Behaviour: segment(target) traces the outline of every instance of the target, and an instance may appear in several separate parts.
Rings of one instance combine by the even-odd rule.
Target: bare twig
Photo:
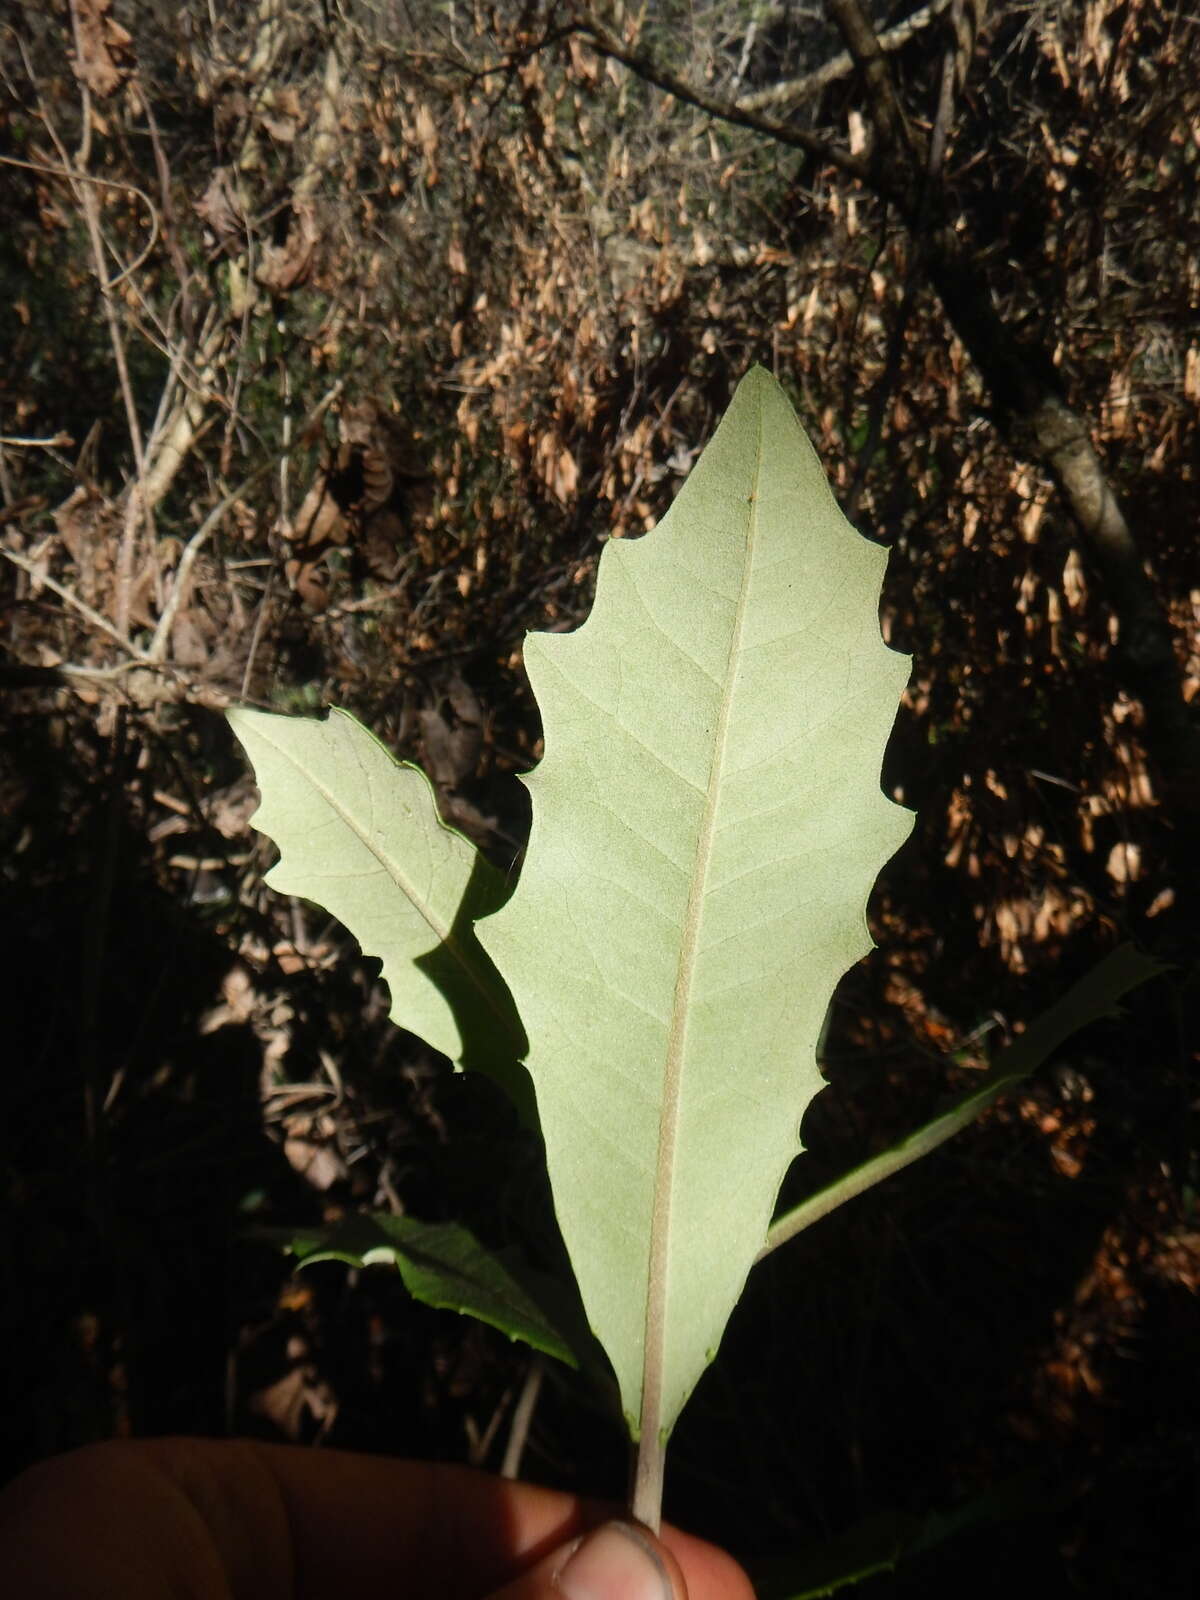
[[[189,300],[190,271],[179,241],[177,223],[171,191],[171,175],[150,96],[143,96],[143,105],[158,177],[163,221],[162,232],[164,243],[175,271],[182,303],[182,321],[185,332],[190,331],[192,321]]]
[[[53,450],[72,447],[74,440],[66,431],[61,430],[51,438],[40,438],[4,435],[0,437],[0,445],[16,448],[39,449]]]
[[[175,574],[171,592],[159,618],[149,649],[143,650],[115,625],[54,578],[42,572],[26,557],[2,545],[0,555],[55,594],[91,626],[114,640],[132,659],[132,664],[151,666],[162,664],[171,629],[186,592],[192,568],[202,548],[231,507],[262,478],[275,470],[283,456],[296,446],[291,442],[258,466],[213,508],[185,547]],[[300,434],[300,440],[341,393],[345,380],[338,380],[309,415]],[[57,668],[61,672],[69,671],[82,676],[84,669]]]
[[[882,162],[911,164],[915,153],[913,136],[896,91],[889,68],[871,22],[859,0],[828,0],[828,8],[842,33],[855,64],[863,74],[868,90],[868,109],[876,135],[872,153],[873,165],[877,171]]]
[[[0,544],[0,555],[25,572],[38,583],[57,595],[94,628],[105,633],[138,661],[145,661],[149,659],[131,640],[104,617],[71,591],[48,575],[40,572],[34,564],[25,557]]]
[[[851,177],[866,178],[867,166],[860,158],[820,136],[761,115],[739,103],[719,99],[690,84],[646,53],[625,45],[600,23],[589,17],[581,17],[559,28],[550,30],[533,44],[473,74],[477,79],[507,70],[543,50],[572,36],[586,37],[598,53],[622,63],[639,77],[719,121],[746,128],[833,165]]]
[[[99,178],[67,164],[61,165],[28,160],[0,154],[0,163],[7,165],[66,179],[73,185],[81,183],[119,190],[133,194],[147,207],[151,222],[151,237],[134,261],[125,266],[115,278],[107,280],[110,291],[132,275],[149,257],[158,243],[161,230],[158,212],[150,197],[138,186],[126,181]]]
[[[280,362],[283,400],[282,437],[285,453],[281,460],[279,478],[280,516],[284,527],[290,526],[290,458],[293,422],[290,371],[286,362]]]
[[[940,81],[938,103],[926,162],[924,203],[927,211],[935,187],[941,180],[954,106],[957,51],[956,44],[951,44],[944,50]],[[961,0],[953,0],[953,8],[956,18],[961,12]]]
[[[272,564],[268,573],[266,585],[258,607],[252,631],[241,681],[240,698],[244,701],[248,696],[255,662],[265,624],[269,614],[276,574],[276,566]]]
[[[199,434],[203,407],[211,398],[213,367],[226,331],[213,314],[207,319],[198,354],[172,338],[134,279],[129,288],[151,328],[130,311],[128,320],[134,329],[162,354],[170,366],[154,425],[144,445],[136,427],[130,429],[136,467],[136,482],[127,502],[121,551],[130,556],[130,573],[125,575],[118,560],[118,597],[124,591],[123,577],[131,575],[131,541],[140,508],[154,548],[152,514]],[[149,102],[145,105],[163,201],[163,216],[171,226],[159,228],[159,219],[151,201],[141,190],[134,190],[151,209],[157,231],[161,232],[179,279],[185,337],[191,333],[191,319],[188,309],[188,268],[175,236],[168,169]],[[91,145],[90,101],[84,84],[82,106],[84,129],[79,161],[71,162],[44,106],[40,106],[42,119],[63,161],[61,173],[75,185],[109,183],[80,171]],[[111,309],[111,288],[128,279],[145,258],[146,251],[111,280],[107,278],[102,256],[96,272],[103,296],[107,282],[106,316]],[[114,352],[120,372],[123,358],[118,329]],[[22,44],[27,74],[37,89],[32,68]],[[189,392],[177,406],[174,402],[179,385]],[[89,218],[89,235],[96,244],[91,222],[99,217]],[[77,202],[81,204],[79,187],[75,188]]]
[[[627,47],[598,22],[580,19],[571,30],[587,37],[598,52],[619,61],[640,77],[687,103],[717,119],[763,134],[788,147],[797,149],[829,163],[850,176],[864,178],[868,169],[861,159],[824,138],[711,96],[688,83],[644,53]]]
[[[167,383],[168,388],[182,387],[185,392],[171,408],[168,416],[158,418],[151,438],[153,459],[148,467],[142,487],[144,503],[152,509],[164,497],[203,430],[205,406],[211,397],[213,373],[229,327],[223,318],[213,315],[202,330],[198,347],[188,354],[179,346],[169,352],[171,362]],[[184,372],[185,367],[191,367],[190,375]]]
[[[165,673],[174,675],[178,670],[171,666],[155,664],[141,659],[133,659],[102,668],[97,668],[71,663],[64,663],[46,670],[64,678],[73,678],[100,683],[114,682],[130,673],[138,671]]]
[[[283,458],[295,447],[290,443],[260,464],[233,490],[222,498],[207,516],[185,546],[175,573],[171,591],[158,622],[146,659],[150,661],[161,661],[165,654],[170,632],[188,587],[192,568],[201,550],[233,505],[267,474],[273,472]],[[341,393],[345,382],[344,378],[332,387],[308,416],[300,433],[302,440],[313,425]]]
[[[813,98],[832,84],[849,75],[855,69],[855,61],[849,51],[842,51],[819,68],[807,74],[777,83],[738,98],[737,104],[740,109],[758,112],[786,107],[790,110],[802,102]],[[891,53],[900,49],[950,8],[954,0],[934,0],[877,37],[880,52]]]
[[[92,125],[90,96],[86,83],[80,83],[83,130],[77,160],[71,161],[45,107],[41,106],[42,121],[61,158],[61,165],[13,160],[13,164],[67,179],[85,220],[92,249],[93,271],[99,287],[125,409],[136,474],[126,502],[116,568],[116,623],[123,634],[128,634],[128,610],[132,586],[134,547],[139,520],[147,529],[152,554],[155,548],[153,512],[198,436],[204,401],[208,399],[213,364],[224,337],[224,327],[210,327],[195,356],[164,331],[162,343],[134,317],[133,326],[169,360],[168,377],[148,440],[142,434],[133,398],[123,333],[115,308],[114,289],[132,279],[163,233],[157,209],[145,191],[130,183],[98,178],[83,170],[90,154]],[[152,239],[133,261],[125,264],[115,276],[109,278],[95,187],[114,188],[134,193],[148,209],[152,224]],[[169,178],[155,128],[151,129],[165,206],[170,207]],[[134,281],[133,293],[156,326],[158,320]],[[176,242],[166,239],[177,268],[186,268]],[[173,392],[181,384],[188,392],[178,406],[171,407]],[[78,50],[78,20],[74,3],[71,12]],[[25,56],[26,71],[33,83],[32,66]],[[184,269],[180,292],[186,296],[186,273]]]
[[[900,376],[907,331],[926,263],[931,215],[942,208],[940,186],[954,105],[957,49],[954,39],[944,51],[934,124],[927,148],[923,178],[915,215],[910,220],[911,242],[902,298],[890,333],[883,373],[874,387],[871,398],[867,434],[857,459],[853,477],[843,508],[848,519],[854,520],[870,466],[882,441],[885,412]],[[955,12],[961,11],[961,0],[951,0]]]
[[[500,1477],[512,1480],[519,1478],[521,1463],[545,1370],[544,1358],[536,1353],[530,1362],[520,1394],[514,1409],[504,1456],[500,1469]]]
[[[142,504],[141,489],[145,474],[144,444],[130,377],[124,339],[109,277],[94,185],[71,181],[88,232],[93,266],[117,371],[135,468],[135,480],[129,491],[116,565],[116,625],[121,635],[128,635],[135,542],[138,525],[144,519],[151,542],[154,536],[152,523]],[[91,96],[85,79],[79,78],[82,130],[76,161],[68,161],[60,140],[44,110],[42,118],[70,172],[85,172],[91,154],[92,120]],[[84,60],[77,0],[70,0],[70,12],[77,59]]]

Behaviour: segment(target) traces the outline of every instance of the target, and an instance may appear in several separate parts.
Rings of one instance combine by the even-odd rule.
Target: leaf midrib
[[[764,407],[759,400],[758,434],[741,583],[730,639],[722,695],[712,747],[712,758],[682,932],[665,1061],[648,1258],[648,1277],[643,1356],[643,1377],[639,1434],[659,1435],[662,1425],[672,1195],[684,1058],[686,1051],[691,994],[696,969],[707,879],[711,862],[717,805],[721,788],[734,692],[734,665],[740,655],[759,515],[759,486],[762,472]]]

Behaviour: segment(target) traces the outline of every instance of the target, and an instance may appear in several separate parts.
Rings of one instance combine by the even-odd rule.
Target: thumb
[[[490,1600],[687,1600],[687,1590],[680,1567],[671,1552],[647,1530],[633,1523],[611,1521],[554,1552],[493,1596]]]

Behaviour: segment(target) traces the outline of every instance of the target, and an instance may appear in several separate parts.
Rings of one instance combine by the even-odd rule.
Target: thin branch
[[[593,18],[581,17],[563,26],[546,32],[536,42],[470,74],[473,80],[512,70],[515,66],[553,45],[575,36],[586,37],[598,54],[619,61],[639,77],[717,120],[757,132],[779,143],[830,163],[852,178],[866,179],[868,166],[860,158],[814,134],[764,116],[738,103],[721,100],[695,87],[644,52],[629,48]]]
[[[941,183],[953,114],[958,75],[957,68],[958,53],[956,43],[951,43],[944,50],[935,120],[929,143],[925,172],[925,186],[922,198],[923,210],[927,216],[935,188]],[[962,0],[953,0],[953,10],[956,23],[961,14]]]
[[[107,280],[110,291],[132,275],[148,258],[158,243],[161,231],[158,211],[149,196],[137,185],[124,181],[100,178],[69,166],[33,161],[0,154],[0,163],[35,172],[67,179],[71,184],[82,183],[120,190],[135,195],[146,207],[150,215],[151,227],[150,239],[134,261],[125,266],[115,278]]]
[[[75,442],[71,435],[61,430],[51,438],[41,438],[18,436],[0,435],[0,445],[16,448],[55,450],[71,447]]]
[[[873,164],[877,170],[884,161],[912,163],[916,153],[913,136],[892,80],[891,72],[872,24],[859,0],[827,0],[829,10],[842,33],[855,66],[861,70],[867,87],[868,109],[875,132]]]
[[[98,612],[59,582],[47,574],[41,573],[32,561],[0,544],[0,554],[17,567],[28,574],[34,581],[57,595],[94,628],[108,635],[137,661],[146,663],[150,658]]]
[[[535,1354],[531,1361],[511,1420],[510,1429],[500,1473],[501,1478],[515,1480],[519,1478],[521,1463],[545,1370],[545,1359],[539,1354]]]
[[[814,98],[832,84],[849,75],[855,68],[855,60],[849,51],[842,51],[819,68],[807,74],[777,83],[738,98],[737,105],[742,110],[761,111],[786,107],[790,110],[804,101]],[[902,22],[878,36],[878,45],[881,52],[891,53],[900,49],[950,8],[954,0],[934,0],[929,4],[914,12]]]
[[[94,186],[72,180],[76,199],[83,213],[91,247],[93,265],[118,376],[135,467],[135,481],[130,490],[116,562],[116,623],[121,635],[128,635],[135,539],[139,521],[144,520],[151,541],[154,535],[150,513],[142,505],[141,487],[145,476],[144,446],[129,371],[125,345],[106,264],[105,253]],[[92,117],[91,95],[85,80],[80,78],[82,130],[77,162],[70,163],[45,112],[42,119],[58,146],[65,166],[85,170],[91,153]],[[85,60],[77,2],[71,0],[70,11],[76,54],[79,61]]]
[[[240,699],[244,701],[248,698],[253,674],[253,670],[261,638],[270,609],[276,575],[276,566],[273,561],[268,572],[266,584],[256,614],[248,649],[241,682]]]
[[[162,404],[150,440],[150,460],[142,487],[143,499],[148,507],[154,507],[162,500],[203,431],[207,431],[204,416],[206,405],[214,396],[217,362],[228,331],[228,321],[213,314],[202,330],[198,343],[189,353],[179,344],[169,350],[170,365],[163,400],[178,387],[185,391],[165,415]]]
[[[716,119],[760,133],[788,147],[796,149],[830,163],[849,176],[866,179],[867,164],[858,157],[817,135],[761,115],[740,105],[716,98],[696,88],[642,52],[626,46],[595,20],[581,18],[562,31],[563,35],[574,33],[587,37],[598,53],[619,61],[644,80]]]
[[[132,326],[169,362],[168,377],[155,423],[142,448],[142,474],[139,504],[145,518],[150,518],[195,440],[203,403],[212,397],[211,366],[224,335],[224,323],[215,339],[202,334],[200,354],[195,358],[171,339],[168,331],[156,332],[131,315]],[[73,186],[88,184],[131,192],[147,206],[151,217],[151,238],[135,259],[124,266],[113,278],[100,278],[101,294],[109,294],[132,276],[152,253],[161,235],[178,266],[183,264],[182,256],[160,225],[158,211],[145,191],[130,183],[96,177],[65,161],[61,165],[17,159],[0,154],[0,162],[67,180]],[[171,426],[165,435],[162,426],[165,404],[179,383],[188,389],[190,397],[172,416]],[[152,322],[158,320],[135,283],[132,291]],[[164,461],[159,445],[169,450]],[[126,510],[127,525],[134,502]],[[186,292],[186,279],[182,281],[181,292]],[[53,139],[55,131],[46,124]],[[77,202],[80,190],[74,187]]]
[[[885,412],[900,375],[908,327],[928,254],[930,221],[942,198],[941,179],[953,112],[957,51],[952,41],[943,53],[936,114],[928,146],[915,215],[910,218],[911,242],[902,298],[889,338],[883,373],[872,391],[867,435],[860,452],[844,507],[847,518],[853,523],[870,466],[882,442]],[[961,0],[951,0],[956,15],[961,9]]]
[[[149,440],[143,440],[129,385],[123,338],[113,310],[112,290],[130,277],[146,258],[160,234],[158,212],[145,192],[133,185],[96,178],[81,169],[90,155],[91,133],[90,94],[81,81],[83,130],[78,159],[72,163],[39,94],[40,115],[61,160],[61,167],[39,164],[33,168],[67,178],[85,218],[93,249],[93,267],[101,295],[121,385],[135,461],[135,484],[129,492],[117,565],[118,618],[121,622],[121,598],[132,582],[132,541],[139,509],[153,544],[153,511],[195,440],[198,426],[197,405],[211,397],[211,360],[224,336],[224,324],[214,317],[205,326],[211,331],[197,357],[171,340],[134,280],[130,290],[152,324],[161,331],[161,337],[130,314],[131,324],[170,363],[167,382]],[[154,237],[145,250],[114,277],[108,278],[96,199],[88,185],[131,190],[151,211]],[[180,444],[180,414],[177,410],[165,436],[161,430],[167,393],[181,383],[191,397],[182,404],[184,440]],[[160,147],[156,146],[165,205],[169,205],[169,186]],[[32,66],[21,42],[27,76],[37,90]],[[183,263],[177,246],[163,234],[173,259]],[[160,447],[175,445],[164,462]],[[186,274],[179,290],[186,297]],[[196,360],[206,362],[198,371]]]
[[[201,550],[230,509],[262,478],[275,470],[281,460],[296,447],[290,442],[257,467],[210,511],[185,547],[174,575],[171,592],[157,624],[153,638],[145,659],[153,663],[163,660],[172,627],[188,588],[191,571]],[[298,439],[303,441],[315,423],[340,394],[347,380],[341,379],[331,388],[305,420]]]
[[[140,671],[174,675],[178,670],[171,666],[159,665],[138,659],[131,659],[101,668],[73,663],[62,663],[53,667],[12,666],[0,665],[0,681],[11,687],[70,687],[61,680],[75,678],[94,683],[111,683],[132,672]]]
[[[162,230],[164,243],[175,270],[182,307],[182,321],[185,332],[190,332],[192,319],[189,295],[190,271],[179,242],[176,218],[171,190],[171,175],[152,104],[149,96],[143,96],[143,105],[150,137],[161,199],[163,226]]]
[[[171,630],[189,586],[191,571],[202,549],[232,506],[262,477],[274,469],[276,462],[272,460],[258,467],[235,489],[226,495],[206,517],[185,546],[174,574],[170,593],[157,623],[148,653],[148,659],[157,662],[164,658]]]
[[[162,666],[169,634],[185,594],[192,568],[202,548],[231,507],[262,478],[275,470],[281,459],[307,437],[309,430],[341,393],[345,382],[344,378],[332,387],[308,416],[296,441],[289,443],[258,466],[208,514],[185,547],[175,574],[171,593],[161,614],[148,650],[143,650],[100,613],[51,576],[42,572],[26,557],[0,544],[0,554],[39,584],[53,592],[91,626],[114,640],[132,659],[127,665]],[[59,667],[56,671],[84,675],[83,669]],[[95,676],[104,676],[118,669],[102,669]]]

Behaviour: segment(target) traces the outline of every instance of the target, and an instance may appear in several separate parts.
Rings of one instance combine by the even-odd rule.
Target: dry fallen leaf
[[[195,213],[212,232],[223,248],[236,251],[245,248],[247,236],[245,215],[232,169],[226,166],[218,166],[214,170],[205,192],[193,206]]]
[[[310,275],[319,232],[313,207],[309,201],[295,200],[292,210],[292,222],[282,245],[266,245],[262,259],[255,272],[255,281],[272,293],[283,294],[304,283]]]
[[[310,1418],[319,1425],[319,1434],[324,1436],[336,1416],[337,1401],[328,1385],[317,1376],[315,1367],[307,1363],[295,1368],[275,1383],[251,1395],[248,1404],[251,1412],[268,1420],[293,1442],[297,1442],[304,1436],[306,1419]]]
[[[128,79],[133,69],[132,36],[110,16],[112,0],[77,0],[74,7],[77,53],[72,64],[75,74],[91,93],[100,98],[108,98]]]

